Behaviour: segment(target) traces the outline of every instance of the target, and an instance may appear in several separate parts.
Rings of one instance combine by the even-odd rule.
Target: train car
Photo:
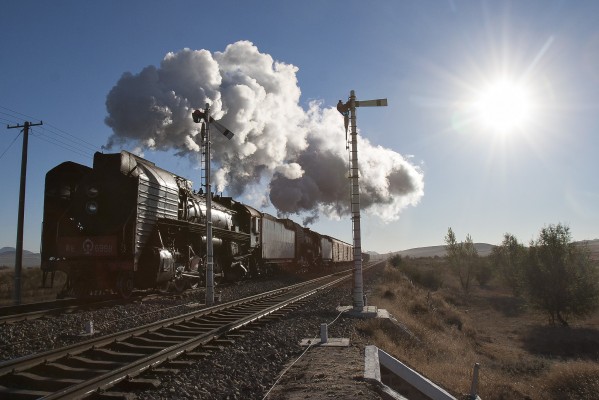
[[[98,291],[113,290],[128,298],[134,288],[152,288],[171,283],[180,290],[188,278],[202,279],[201,268],[205,259],[206,223],[206,197],[193,192],[191,182],[127,151],[114,154],[95,153],[93,168],[70,162],[61,164],[47,172],[44,205],[44,215],[41,245],[43,284],[58,270],[67,274],[67,283],[62,293],[83,297]],[[243,270],[242,264],[232,261],[249,246],[250,233],[240,231],[234,211],[215,202],[212,208],[213,240],[215,248],[215,276],[220,277]]]
[[[320,239],[321,255],[321,262],[323,266],[328,266],[332,265],[333,261],[333,244],[331,238],[332,237],[321,235]]]
[[[313,231],[308,228],[303,228],[303,240],[301,244],[300,253],[300,258],[304,261],[307,268],[311,270],[318,269],[321,265],[321,261],[322,257],[321,252],[321,235]]]
[[[246,242],[248,246],[244,248],[236,258],[247,265],[248,272],[248,276],[256,277],[265,273],[262,263],[260,262],[262,253],[261,245],[262,239],[262,213],[258,210],[250,206],[234,200],[230,198],[224,198],[230,204],[230,208],[234,210],[237,216],[237,220],[241,231],[249,233],[249,240]]]
[[[370,260],[370,254],[368,253],[362,253],[362,260],[364,263],[368,263]]]
[[[267,213],[263,213],[261,220],[261,236],[260,251],[258,263],[264,266],[269,270],[275,267],[281,267],[292,264],[296,262],[296,233],[292,220],[279,219]]]
[[[353,260],[353,247],[352,245],[332,237],[325,235],[321,235],[321,246],[322,254],[321,259],[323,265],[328,266],[348,264]]]
[[[330,237],[329,238],[332,244],[332,262],[335,264],[340,264],[347,263],[353,260],[353,246],[349,244],[334,238]]]
[[[52,285],[54,274],[59,270],[67,274],[67,282],[61,293],[82,298],[100,292],[114,291],[127,298],[134,288],[173,288],[179,291],[192,284],[205,282],[207,217],[206,194],[192,191],[192,182],[157,166],[153,163],[126,151],[112,154],[95,153],[92,168],[72,162],[65,162],[50,170],[46,176],[41,251],[42,286]],[[227,197],[212,196],[211,209],[215,280],[234,280],[265,274],[279,267],[301,270],[344,262],[351,258],[351,245],[303,227],[289,219],[280,219]]]
[[[280,267],[295,267],[298,259],[298,242],[302,240],[302,234],[298,233],[297,224],[291,220],[277,218],[267,213],[263,213],[253,207],[231,200],[231,208],[236,211],[240,225],[249,233],[249,248],[245,262],[248,266],[250,276],[256,276],[268,274]]]

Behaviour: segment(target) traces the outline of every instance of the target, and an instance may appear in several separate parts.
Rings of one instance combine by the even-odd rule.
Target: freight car
[[[55,271],[67,273],[67,282],[61,294],[85,297],[98,292],[115,291],[124,297],[129,297],[134,288],[173,288],[179,291],[191,284],[201,283],[205,279],[206,239],[206,194],[192,191],[192,182],[165,170],[151,162],[126,151],[114,154],[95,153],[92,168],[71,162],[64,162],[48,172],[46,178],[41,248],[42,286],[52,285]],[[215,280],[235,280],[268,273],[276,267],[285,266],[293,269],[314,268],[346,261],[351,254],[351,245],[307,229],[288,219],[280,219],[227,197],[213,196],[212,211]]]
[[[263,213],[252,207],[235,201],[230,198],[226,198],[229,205],[236,213],[238,221],[250,234],[250,247],[251,251],[247,261],[249,275],[253,276],[270,273],[274,270],[281,268],[295,270],[313,269],[323,265],[321,257],[320,242],[321,235],[289,219],[279,219],[267,213]],[[218,196],[215,201],[223,201]]]
[[[329,236],[323,235],[321,238],[322,262],[324,265],[345,264],[351,262],[353,259],[353,246],[349,244]]]

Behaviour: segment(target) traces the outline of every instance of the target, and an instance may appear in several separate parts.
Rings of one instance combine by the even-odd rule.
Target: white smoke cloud
[[[278,166],[275,169],[275,173],[283,175],[286,178],[292,180],[301,178],[304,172],[300,165],[294,162],[295,163],[291,163]]]
[[[145,149],[160,150],[175,149],[179,155],[199,160],[198,134],[200,125],[193,123],[190,112],[209,103],[213,117],[236,134],[230,142],[212,129],[214,182],[218,191],[226,189],[232,195],[257,197],[255,188],[266,182],[269,192],[269,200],[281,214],[302,213],[306,223],[313,222],[321,212],[332,218],[349,213],[348,154],[346,150],[343,120],[334,107],[326,108],[319,102],[311,102],[307,111],[299,105],[300,95],[295,66],[276,61],[269,55],[261,53],[247,40],[228,45],[223,53],[187,49],[166,55],[158,67],[148,66],[137,74],[126,72],[108,94],[106,103],[108,112],[105,122],[114,131],[105,147],[110,148],[127,143],[133,144],[140,153]],[[397,219],[402,209],[418,203],[423,194],[423,175],[420,169],[392,150],[374,145],[359,135],[359,159],[362,209],[387,221]]]

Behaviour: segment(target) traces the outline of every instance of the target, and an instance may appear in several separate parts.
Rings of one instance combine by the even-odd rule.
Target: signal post
[[[210,128],[212,124],[230,141],[235,134],[213,119],[210,115],[210,105],[206,103],[204,111],[196,110],[192,113],[192,118],[195,123],[201,123],[201,138],[205,153],[204,159],[206,196],[206,288],[205,299],[206,305],[211,306],[215,304],[214,281],[214,266],[212,221],[211,210],[212,193],[211,190],[211,166],[210,162],[211,140]]]
[[[356,100],[355,90],[351,90],[349,99],[345,104],[340,101],[337,105],[337,109],[344,117],[344,123],[347,136],[348,124],[351,128],[350,171],[349,177],[351,180],[350,197],[352,220],[353,253],[354,271],[353,298],[353,313],[368,313],[372,310],[367,310],[363,287],[362,264],[360,210],[359,177],[357,136],[356,115],[356,107],[370,107],[387,106],[387,99],[383,99],[360,101]]]

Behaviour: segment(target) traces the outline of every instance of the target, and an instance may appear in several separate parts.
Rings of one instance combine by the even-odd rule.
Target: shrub
[[[521,293],[524,271],[524,265],[526,258],[526,249],[523,245],[519,243],[515,236],[505,232],[504,238],[501,244],[493,248],[490,258],[493,265],[500,275],[505,284],[511,289],[514,295],[519,296]]]
[[[442,287],[443,282],[442,277],[437,268],[418,265],[414,262],[404,262],[400,268],[400,271],[406,275],[410,280],[419,285],[430,290],[435,291]]]
[[[470,235],[468,234],[465,241],[458,243],[454,232],[450,227],[446,236],[445,237],[447,258],[453,271],[459,279],[462,290],[466,293],[469,291],[472,278],[473,278],[475,266],[477,265],[478,253]]]
[[[569,317],[582,317],[591,314],[599,305],[599,272],[596,265],[591,261],[590,252],[586,249],[572,243],[569,227],[559,224],[549,226],[542,229],[536,242],[532,242],[529,248],[526,266],[526,288],[531,301],[537,306],[548,313],[552,325],[557,321],[567,327]]]
[[[402,256],[397,254],[392,257],[391,257],[390,261],[391,265],[395,267],[399,267],[401,265],[402,261]]]
[[[493,277],[493,269],[490,264],[486,258],[481,258],[475,268],[475,277],[480,286],[486,286]]]
[[[557,399],[562,399],[579,400],[596,398],[599,391],[599,366],[594,363],[577,361],[555,365],[546,378],[546,390],[551,397]]]

